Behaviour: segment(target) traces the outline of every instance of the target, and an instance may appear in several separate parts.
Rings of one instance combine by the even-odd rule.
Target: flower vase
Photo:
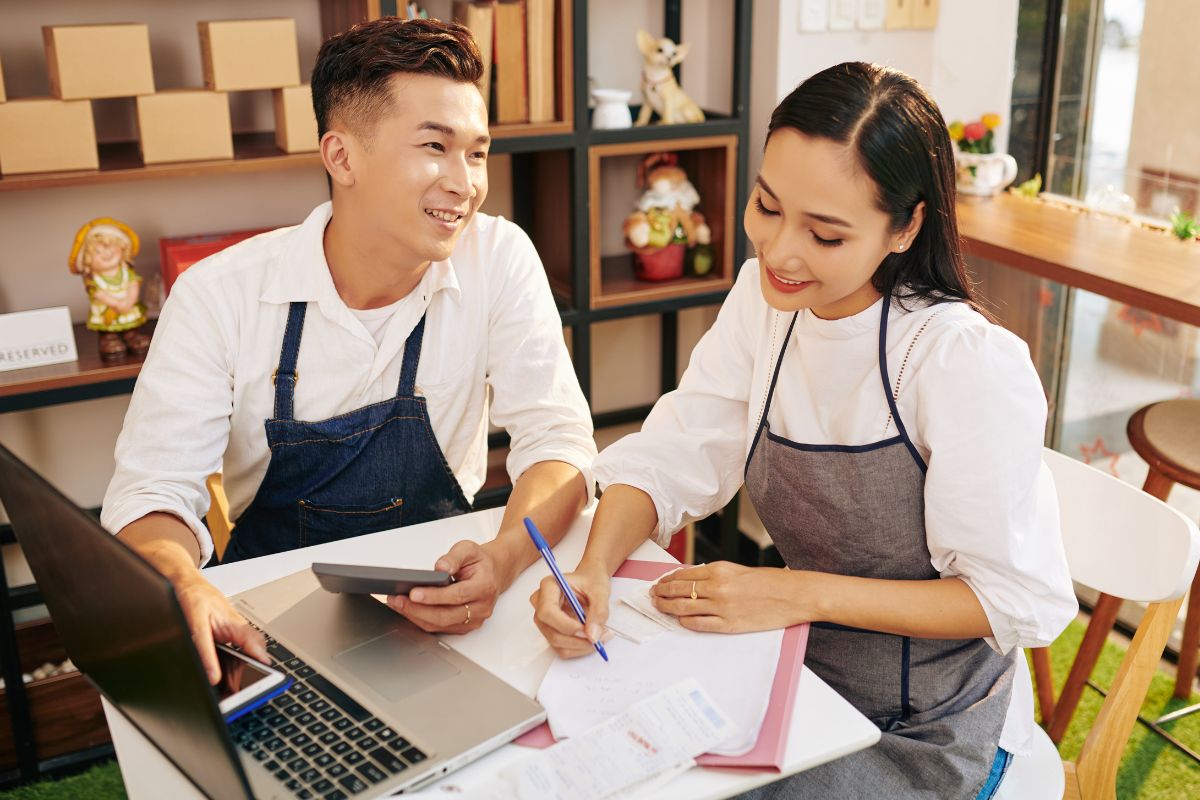
[[[956,151],[957,186],[959,194],[986,197],[991,197],[1004,190],[1016,177],[1018,169],[1015,159],[1010,155],[1003,153],[973,153]]]

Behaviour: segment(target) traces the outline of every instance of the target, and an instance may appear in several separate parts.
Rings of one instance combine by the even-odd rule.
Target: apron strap
[[[927,465],[907,434],[906,428],[899,414],[895,397],[893,393],[887,367],[886,339],[891,300],[891,295],[883,297],[880,327],[878,352],[878,363],[884,391],[892,417],[903,442],[916,463],[923,473],[927,471]]]
[[[424,313],[421,318],[407,339],[405,346],[401,375],[398,388],[397,396],[410,397],[414,395],[416,375],[421,353],[426,317]]]
[[[750,463],[766,423],[783,358],[799,315],[799,311],[795,312],[789,325],[774,368],[763,408],[753,441],[745,462],[744,474],[748,472]]]
[[[293,415],[295,386],[298,378],[296,368],[300,343],[307,306],[307,302],[292,302],[290,305],[279,363],[273,379],[275,390],[274,419],[291,419]]]

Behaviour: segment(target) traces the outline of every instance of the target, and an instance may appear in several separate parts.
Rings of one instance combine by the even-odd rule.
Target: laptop
[[[266,635],[272,660],[295,680],[286,693],[230,723],[224,719],[203,670],[171,584],[148,563],[6,449],[0,445],[0,497],[70,658],[98,689],[202,792],[212,798],[342,798],[384,795],[420,787],[472,761],[541,723],[546,715],[540,705],[370,597],[326,593],[308,569],[235,596],[234,605]]]

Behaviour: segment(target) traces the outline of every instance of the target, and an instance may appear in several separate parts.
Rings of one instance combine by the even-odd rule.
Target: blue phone
[[[221,680],[213,687],[217,694],[219,708],[225,720],[231,722],[257,708],[286,691],[293,681],[289,676],[242,653],[224,644],[217,644],[217,651],[221,672]]]

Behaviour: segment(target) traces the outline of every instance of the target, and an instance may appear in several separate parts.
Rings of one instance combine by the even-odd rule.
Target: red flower
[[[965,125],[963,134],[965,141],[974,142],[981,140],[987,133],[987,127],[982,123],[978,121]]]

